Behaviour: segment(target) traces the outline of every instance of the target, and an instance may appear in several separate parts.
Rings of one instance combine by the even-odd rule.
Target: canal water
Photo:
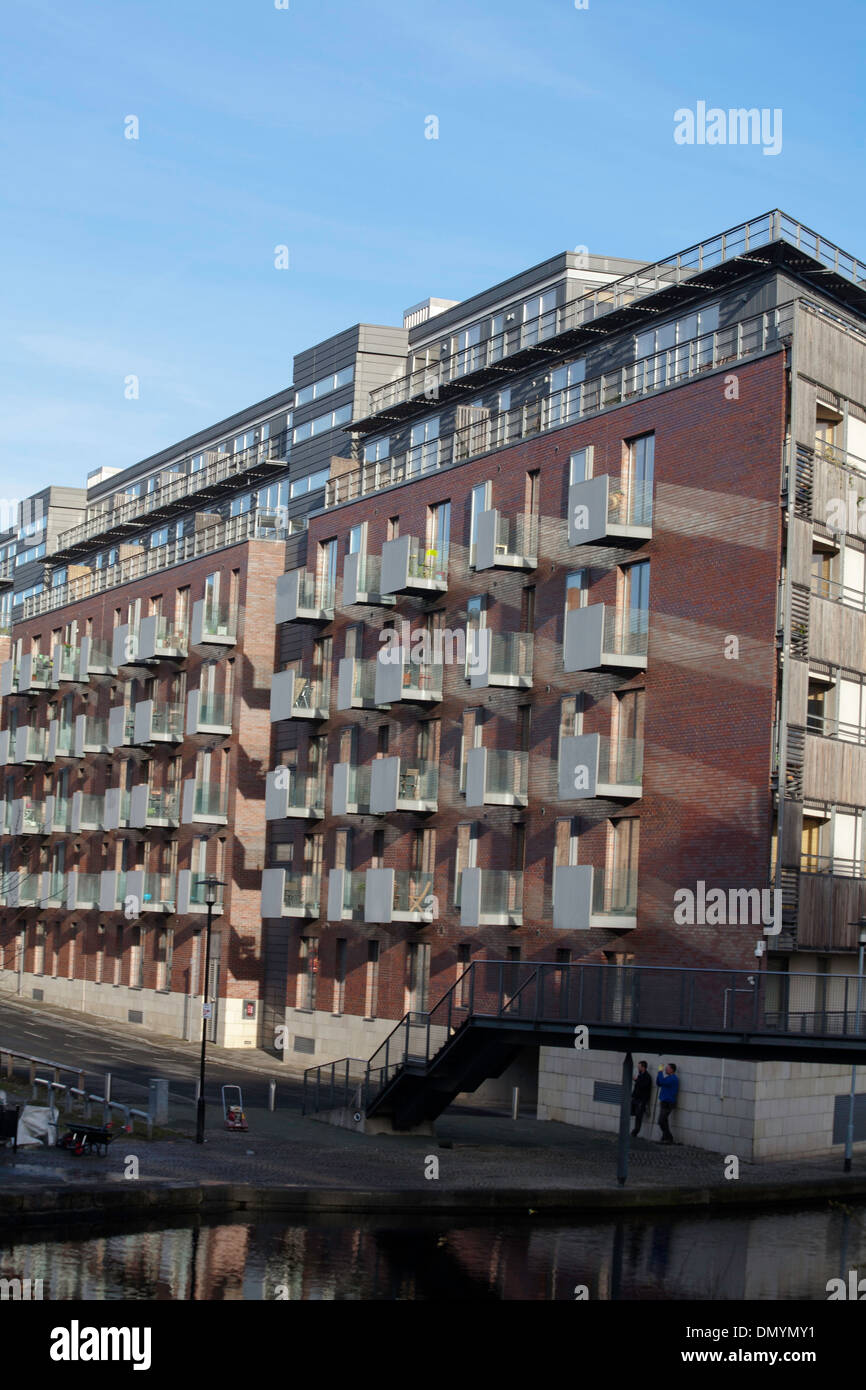
[[[593,1300],[827,1300],[827,1281],[857,1269],[866,1273],[866,1207],[825,1204],[822,1208],[725,1215],[631,1215],[623,1219],[504,1218],[481,1220],[333,1216],[296,1221],[265,1219],[119,1229],[94,1237],[75,1229],[18,1233],[0,1242],[0,1278],[42,1280],[43,1299],[124,1300],[573,1300],[581,1295]]]

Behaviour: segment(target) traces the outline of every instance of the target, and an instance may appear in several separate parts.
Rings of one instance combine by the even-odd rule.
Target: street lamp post
[[[855,1103],[856,1089],[856,1062],[851,1068],[851,1077],[848,1120],[843,1168],[846,1173],[851,1171],[854,1136]],[[864,974],[864,951],[866,951],[866,918],[861,918],[854,925],[859,926],[858,941],[859,946],[858,965],[858,980],[856,1014],[856,1031],[860,1032]]]
[[[209,1015],[206,1007],[208,1002],[210,953],[213,911],[216,902],[218,889],[226,885],[212,875],[201,880],[205,893],[207,912],[206,935],[204,958],[204,977],[202,991],[202,1020],[200,1066],[199,1093],[197,1107],[196,1142],[201,1145],[204,1141],[205,1119],[205,1077],[207,1030]]]

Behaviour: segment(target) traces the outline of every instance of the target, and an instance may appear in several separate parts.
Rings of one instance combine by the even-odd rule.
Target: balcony
[[[122,672],[126,668],[146,667],[148,663],[140,656],[139,641],[139,630],[128,624],[121,624],[113,630],[111,652],[111,663],[117,672]]]
[[[432,922],[434,917],[433,874],[425,872],[401,870],[390,868],[371,868],[366,870],[363,906],[365,923],[385,923],[399,921],[422,925]]]
[[[18,692],[19,669],[16,663],[11,658],[0,663],[0,698],[13,694]]]
[[[635,929],[637,922],[637,871],[633,869],[614,870],[587,865],[574,866],[555,866],[553,874],[553,925],[555,929],[572,930],[587,930],[597,928],[618,931]]]
[[[560,801],[591,799],[595,797],[628,801],[641,797],[644,753],[644,740],[627,739],[613,739],[607,736],[595,733],[563,737],[560,742],[559,768],[558,773]]]
[[[130,814],[130,791],[110,786],[105,792],[103,817],[105,830],[115,830],[128,827]]]
[[[204,600],[199,600],[193,606],[189,645],[203,655],[218,656],[234,647],[237,640],[237,614],[226,605],[210,605]]]
[[[152,699],[137,702],[134,711],[133,744],[138,745],[155,743],[178,744],[183,741],[183,706],[180,702],[170,703],[158,703]]]
[[[368,814],[370,810],[370,797],[371,779],[370,766],[356,766],[347,762],[334,765],[332,780],[332,815],[339,816],[350,814]]]
[[[39,904],[42,909],[58,908],[65,908],[68,896],[68,886],[66,873],[61,871],[44,871],[41,876],[40,896]]]
[[[381,587],[385,595],[405,594],[430,597],[447,592],[447,554],[441,554],[435,545],[423,545],[417,537],[406,535],[384,542],[381,559]]]
[[[186,736],[206,735],[227,736],[232,733],[232,698],[228,694],[203,692],[199,690],[188,691],[187,699]]]
[[[20,669],[17,690],[19,694],[57,688],[54,676],[54,665],[52,657],[38,653],[27,653],[21,657]]]
[[[23,725],[16,730],[14,744],[15,749],[14,760],[16,764],[34,764],[47,761],[47,750],[48,738],[46,730],[28,725]]]
[[[59,757],[71,758],[81,756],[75,752],[75,732],[73,726],[55,718],[49,721],[46,757],[46,761],[52,761]]]
[[[261,918],[289,917],[309,919],[319,917],[319,891],[317,881],[310,874],[289,871],[282,868],[269,868],[262,872]]]
[[[129,870],[126,875],[126,899],[132,899],[131,910],[136,913],[153,912],[170,913],[176,911],[176,897],[175,876],[170,874],[137,870]]]
[[[69,911],[93,909],[99,907],[100,893],[100,873],[80,873],[76,871],[70,871],[67,876],[67,892],[66,906]]]
[[[396,601],[393,595],[387,595],[382,592],[381,581],[381,557],[358,552],[352,552],[344,558],[342,600],[344,607],[359,604],[393,606]]]
[[[565,672],[603,669],[620,670],[644,670],[647,665],[649,614],[645,609],[623,610],[603,604],[593,604],[583,607],[570,609],[566,611],[563,650],[563,662]]]
[[[81,758],[88,754],[106,754],[111,752],[114,746],[109,733],[109,722],[106,718],[81,714],[76,717],[74,744],[74,757]],[[130,731],[132,734],[132,720]]]
[[[404,646],[381,650],[376,660],[374,696],[376,705],[386,705],[399,701],[428,704],[441,702],[443,693],[443,661],[427,660],[417,661],[413,659],[413,650]]]
[[[320,680],[311,681],[293,669],[274,673],[271,686],[270,714],[272,723],[289,718],[301,718],[318,721],[329,718],[328,692]]]
[[[338,670],[337,695],[337,710],[344,710],[356,708],[376,708],[376,678],[377,660],[373,658],[365,659],[354,657],[340,659]]]
[[[474,628],[467,629],[467,657],[466,672],[472,688],[504,687],[526,689],[532,687],[534,636],[530,633],[498,633],[486,628]]]
[[[79,681],[86,683],[91,676],[108,675],[117,673],[112,661],[112,650],[104,644],[95,642],[90,636],[81,637],[79,652]]]
[[[207,899],[208,891],[206,876],[184,868],[177,873],[177,898],[176,909],[179,914],[196,913],[207,913],[208,909]],[[224,911],[223,886],[218,886],[213,893],[213,912],[219,916]]]
[[[511,517],[500,514],[497,509],[489,509],[478,514],[473,564],[477,572],[492,568],[531,570],[537,568],[538,540],[538,519],[534,516],[523,514]]]
[[[311,574],[305,569],[296,569],[283,574],[277,578],[275,615],[276,625],[296,621],[331,622],[334,617],[335,594],[333,584]]]
[[[528,802],[528,753],[494,750],[481,747],[468,750],[466,765],[466,806],[499,805],[527,806]]]
[[[15,798],[12,804],[12,815],[10,829],[10,833],[16,835],[43,835],[50,832],[46,829],[45,814],[45,803],[30,796]]]
[[[161,661],[183,661],[187,655],[186,633],[182,627],[178,626],[165,615],[151,615],[141,620],[138,637],[138,660],[155,664]]]
[[[152,827],[175,828],[180,824],[179,809],[179,793],[175,790],[163,789],[155,790],[143,784],[133,787],[130,792],[129,813],[129,827],[140,829]]]
[[[325,815],[325,776],[304,775],[289,767],[281,767],[266,775],[265,820],[278,820],[287,818],[320,819]]]
[[[568,541],[572,546],[606,542],[620,544],[625,541],[644,542],[652,538],[652,482],[629,483],[604,475],[570,485],[568,505]]]
[[[75,791],[71,800],[71,809],[70,828],[72,833],[76,834],[82,831],[92,831],[105,829],[105,796]]]
[[[45,797],[45,816],[44,825],[46,834],[57,833],[68,834],[71,829],[71,801],[69,797],[50,794]]]
[[[111,750],[135,746],[135,717],[134,710],[122,705],[114,708],[109,712],[108,727],[108,743]]]
[[[53,681],[56,686],[62,683],[79,683],[81,679],[80,672],[80,649],[69,643],[59,643],[54,646],[52,668]]]
[[[181,824],[197,823],[228,824],[228,801],[227,786],[216,783],[199,784],[193,779],[187,779],[183,785],[181,809]]]
[[[437,764],[421,760],[396,757],[376,758],[370,766],[370,813],[375,814],[385,814],[395,811],[405,811],[426,813],[438,811],[438,788],[439,770]]]
[[[10,872],[4,879],[5,886],[6,906],[13,908],[35,906],[40,902],[42,885],[42,873],[31,873],[18,869]]]
[[[460,895],[461,927],[491,925],[521,926],[523,922],[523,872],[515,870],[496,870],[471,867],[461,872]]]
[[[327,920],[332,921],[348,920],[363,911],[366,897],[366,877],[364,871],[353,871],[343,868],[333,868],[329,871],[327,905]]]

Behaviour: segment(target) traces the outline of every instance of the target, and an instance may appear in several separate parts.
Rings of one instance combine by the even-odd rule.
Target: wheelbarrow
[[[94,1152],[105,1154],[108,1146],[115,1136],[111,1131],[111,1122],[101,1126],[85,1124],[71,1121],[69,1131],[57,1140],[57,1147],[70,1150],[77,1156],[88,1155]]]
[[[243,1102],[241,1088],[235,1085],[224,1085],[221,1089],[225,1129],[232,1131],[248,1131],[248,1126],[243,1109]]]

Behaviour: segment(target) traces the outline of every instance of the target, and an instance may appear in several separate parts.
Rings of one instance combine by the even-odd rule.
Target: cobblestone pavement
[[[138,1159],[140,1179],[150,1182],[230,1182],[264,1186],[377,1191],[431,1189],[425,1174],[427,1155],[435,1155],[439,1163],[438,1189],[482,1189],[615,1190],[616,1137],[560,1124],[452,1109],[436,1123],[436,1136],[371,1136],[356,1134],[301,1116],[297,1111],[248,1110],[249,1132],[231,1134],[221,1128],[221,1114],[211,1108],[205,1146],[194,1144],[191,1107],[176,1122],[185,1132],[152,1141],[120,1133],[105,1157],[80,1157],[45,1149],[0,1151],[0,1190],[23,1185],[75,1185],[83,1183],[124,1181],[125,1161],[130,1154]],[[724,1156],[684,1146],[669,1147],[639,1138],[631,1147],[629,1189],[685,1189],[725,1186]],[[793,1162],[740,1163],[739,1182],[775,1187],[811,1179],[843,1179],[841,1155]],[[866,1156],[856,1157],[853,1177],[866,1178]]]

